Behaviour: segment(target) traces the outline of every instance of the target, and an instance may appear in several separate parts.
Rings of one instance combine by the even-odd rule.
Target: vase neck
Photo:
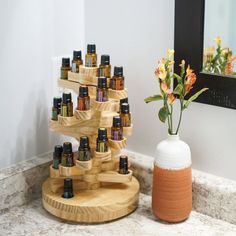
[[[179,134],[168,134],[168,140],[173,141],[179,140],[180,138],[179,139]]]

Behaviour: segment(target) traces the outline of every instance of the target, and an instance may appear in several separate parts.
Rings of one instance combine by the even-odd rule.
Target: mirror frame
[[[190,96],[202,88],[206,86],[210,90],[200,95],[196,102],[229,108],[236,109],[236,77],[225,76],[213,74],[209,74],[201,72],[202,68],[203,58],[204,27],[204,20],[205,0],[175,0],[175,27],[174,36],[175,62],[174,71],[178,73],[181,71],[179,65],[182,59],[185,59],[186,63],[191,65],[191,67],[195,72],[197,76],[197,81],[194,87],[191,91],[189,95]]]

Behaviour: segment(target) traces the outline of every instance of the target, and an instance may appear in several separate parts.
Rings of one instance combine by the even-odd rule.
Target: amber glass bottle
[[[130,127],[131,125],[131,116],[130,112],[129,105],[128,103],[122,103],[121,106],[120,116],[121,118],[121,126],[124,127]]]
[[[61,110],[61,116],[65,117],[69,117],[73,116],[73,104],[71,96],[71,93],[69,92],[64,92],[62,97]]]
[[[72,145],[70,142],[64,142],[63,145],[63,149],[62,158],[61,165],[67,167],[72,167],[74,164],[73,158]]]
[[[80,51],[73,51],[73,55],[72,66],[72,72],[77,73],[79,73],[79,66],[82,65],[83,65],[82,54],[82,52]]]
[[[114,76],[111,78],[110,83],[110,88],[114,90],[123,90],[124,88],[124,80],[123,71],[123,67],[114,67]]]
[[[89,110],[90,108],[90,97],[88,93],[88,87],[86,86],[80,86],[79,91],[79,96],[77,98],[77,110],[84,111]]]
[[[80,137],[80,144],[78,150],[78,160],[81,161],[89,161],[91,158],[91,150],[89,144],[89,138],[87,136],[84,136]]]
[[[70,62],[70,58],[62,58],[61,74],[61,79],[63,79],[67,80],[68,78],[68,71],[71,71]]]
[[[62,101],[61,97],[54,97],[53,100],[52,115],[51,119],[54,120],[58,120],[58,115],[60,114],[61,108],[61,101]]]
[[[108,95],[107,82],[107,78],[105,77],[98,77],[98,82],[96,96],[96,101],[100,102],[104,102],[108,101]]]
[[[128,157],[124,155],[122,155],[121,157],[120,155],[119,166],[119,173],[122,174],[127,174],[129,173],[128,168]]]
[[[113,126],[111,128],[111,139],[117,141],[122,140],[123,138],[123,129],[121,125],[121,120],[120,116],[114,116],[113,119]]]
[[[60,162],[61,164],[62,154],[63,149],[61,145],[57,145],[54,147],[53,158],[53,167],[54,169],[58,169],[59,167]]]
[[[96,67],[97,65],[97,61],[96,46],[95,44],[88,44],[87,47],[87,54],[85,56],[85,66],[88,67]]]
[[[99,66],[98,76],[109,78],[111,77],[111,72],[110,57],[109,55],[102,55],[101,58],[101,62]]]
[[[99,152],[107,152],[108,150],[108,145],[107,130],[106,128],[99,128],[98,131],[98,135],[96,145],[96,151]]]
[[[126,98],[120,99],[120,101],[119,112],[117,113],[120,113],[122,103],[123,104],[124,103],[128,103],[128,97]]]

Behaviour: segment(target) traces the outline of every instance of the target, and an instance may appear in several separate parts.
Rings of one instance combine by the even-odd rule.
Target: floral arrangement
[[[196,75],[188,64],[187,69],[184,60],[182,60],[180,65],[181,69],[180,75],[173,72],[173,66],[175,62],[173,61],[174,51],[175,50],[169,49],[167,51],[167,57],[160,60],[157,67],[155,71],[155,75],[159,84],[160,88],[160,94],[148,97],[144,101],[147,103],[155,101],[162,101],[163,105],[160,109],[158,115],[161,122],[165,123],[167,119],[168,125],[168,133],[172,135],[177,134],[179,130],[182,118],[182,114],[185,109],[187,109],[191,102],[198,98],[198,96],[209,88],[204,88],[199,91],[193,95],[187,100],[185,100],[186,95],[188,94],[197,80]],[[174,111],[173,106],[177,98],[179,98],[180,106],[180,111],[178,124],[176,129],[174,129],[173,120],[173,113]],[[175,78],[177,81],[176,87],[171,89],[173,84]]]
[[[236,72],[234,72],[233,67],[233,62],[236,61],[236,57],[233,54],[232,50],[228,47],[226,47],[222,48],[221,43],[222,41],[220,37],[216,37],[214,40],[216,44],[216,51],[214,46],[206,48],[204,51],[203,64],[203,71],[208,73],[212,73],[226,75],[236,75]]]

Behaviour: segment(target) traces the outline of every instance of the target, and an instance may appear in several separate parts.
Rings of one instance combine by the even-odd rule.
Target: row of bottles
[[[62,98],[58,97],[54,97],[53,101],[52,114],[52,120],[58,120],[58,115],[60,115],[64,117],[69,117],[73,116],[73,104],[70,92],[67,92],[63,93]],[[113,118],[113,126],[118,127],[118,126],[125,127],[130,127],[131,125],[131,115],[129,106],[128,102],[128,98],[125,98],[120,100],[120,116],[116,117]],[[88,91],[88,87],[84,86],[80,86],[79,90],[79,94],[77,98],[77,107],[76,109],[80,111],[85,111],[90,109],[90,97]],[[96,100],[100,102],[104,102],[107,98],[108,99],[106,94],[103,89],[101,89],[98,85],[97,91],[97,95]]]

